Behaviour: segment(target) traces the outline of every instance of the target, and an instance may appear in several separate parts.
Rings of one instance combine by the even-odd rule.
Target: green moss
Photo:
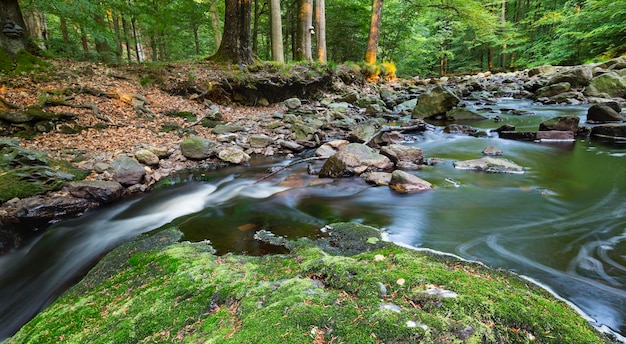
[[[302,343],[315,342],[378,343],[420,342],[429,343],[599,343],[608,342],[566,304],[553,298],[549,293],[510,273],[492,270],[481,265],[389,245],[349,257],[329,254],[314,241],[306,239],[291,243],[291,254],[254,257],[231,255],[216,257],[205,243],[171,243],[181,236],[176,230],[159,231],[154,237],[145,236],[112,252],[78,285],[63,296],[21,329],[8,343],[43,343],[54,342],[77,343],[168,342],[199,343]],[[446,289],[457,294],[456,298],[426,295],[422,292],[430,288]]]
[[[25,50],[21,50],[17,52],[15,57],[16,67],[11,74],[17,74],[28,73],[32,71],[41,72],[47,71],[52,65],[48,62],[41,59],[33,55]]]
[[[166,116],[178,118],[182,118],[187,122],[191,122],[196,120],[196,116],[194,113],[187,111],[169,111],[165,113]]]
[[[8,74],[15,68],[14,61],[13,57],[12,56],[8,54],[8,52],[3,49],[0,49],[0,75],[3,74]]]

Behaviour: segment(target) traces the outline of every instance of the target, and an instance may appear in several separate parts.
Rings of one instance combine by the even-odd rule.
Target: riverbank
[[[408,129],[428,129],[427,120],[449,125],[448,132],[487,136],[469,125],[476,120],[500,121],[497,112],[485,117],[464,110],[463,99],[481,103],[487,108],[501,97],[529,98],[545,104],[565,104],[596,103],[587,120],[597,126],[597,132],[566,119],[539,129],[543,140],[573,139],[575,135],[595,135],[602,138],[624,140],[626,136],[621,112],[626,94],[624,75],[626,59],[622,57],[600,64],[569,67],[542,66],[525,71],[492,75],[488,72],[472,76],[368,82],[359,66],[279,66],[265,64],[241,70],[205,63],[131,66],[121,68],[67,61],[52,61],[53,68],[24,75],[7,77],[0,92],[3,135],[17,138],[19,146],[29,150],[24,153],[10,144],[2,144],[8,156],[24,156],[18,161],[8,161],[0,180],[2,189],[0,252],[19,245],[34,233],[22,233],[26,226],[37,232],[58,219],[81,215],[84,211],[151,188],[176,172],[190,168],[213,168],[229,164],[246,164],[254,155],[291,157],[336,139],[367,144],[374,147],[402,142]],[[497,135],[518,140],[537,140],[537,132],[519,132],[504,122]],[[424,161],[399,163],[399,169],[414,170]],[[62,164],[73,169],[40,170],[39,165]],[[45,153],[48,159],[32,158],[31,150]]]
[[[607,343],[612,342],[595,330],[569,306],[535,285],[506,271],[495,271],[480,264],[463,261],[434,253],[418,252],[382,241],[378,229],[356,224],[343,223],[326,226],[330,236],[315,241],[303,240],[292,242],[266,234],[260,239],[288,247],[290,253],[257,257],[233,255],[215,256],[209,242],[177,243],[182,234],[173,228],[142,236],[112,251],[77,285],[20,330],[8,343],[151,342],[187,342],[280,343],[327,343],[334,342],[367,343],[389,342],[512,343]]]

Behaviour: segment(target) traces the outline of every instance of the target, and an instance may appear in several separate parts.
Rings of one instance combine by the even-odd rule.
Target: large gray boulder
[[[425,118],[442,116],[455,107],[461,102],[460,98],[443,86],[438,86],[433,89],[419,96],[417,104],[412,112],[412,118]]]
[[[594,97],[613,98],[617,97],[626,98],[626,79],[623,74],[616,72],[610,72],[601,75],[593,79],[590,85],[585,89],[584,94],[589,97]]]
[[[217,146],[216,142],[208,139],[197,136],[193,136],[186,139],[181,142],[180,147],[182,155],[189,159],[199,160],[206,159],[214,155],[215,153],[214,151]]]
[[[320,177],[327,177],[334,178],[348,176],[359,175],[367,171],[374,171],[390,169],[393,167],[392,161],[387,157],[378,153],[370,147],[363,144],[355,143],[351,143],[345,146],[334,155],[327,159],[322,168],[319,174]]]
[[[118,199],[123,195],[124,187],[119,182],[111,181],[96,181],[98,180],[88,181],[85,180],[81,181],[76,181],[70,182],[64,187],[72,196],[85,199],[92,200],[102,203],[107,203]]]
[[[591,66],[578,66],[573,68],[569,68],[555,75],[549,80],[548,84],[551,85],[566,82],[570,84],[572,88],[581,88],[587,86],[591,81],[593,77],[592,70]]]
[[[550,130],[559,131],[565,131],[578,132],[580,119],[578,116],[558,116],[553,118],[546,120],[540,123],[539,130],[542,131],[552,131]]]
[[[558,83],[549,85],[539,88],[535,93],[535,99],[544,98],[549,98],[557,95],[563,93],[567,92],[571,90],[571,83],[567,82]]]
[[[587,116],[587,122],[592,123],[622,122],[624,119],[614,108],[609,105],[605,104],[595,104],[588,109]]]
[[[474,170],[492,173],[514,173],[519,174],[524,173],[523,167],[518,165],[511,161],[506,159],[490,157],[483,157],[483,158],[471,160],[461,161],[457,161],[453,163],[454,167],[458,169]]]
[[[120,155],[109,165],[109,171],[112,175],[113,180],[125,186],[128,186],[138,184],[142,182],[146,173],[146,171],[143,166],[137,160],[125,155]]]

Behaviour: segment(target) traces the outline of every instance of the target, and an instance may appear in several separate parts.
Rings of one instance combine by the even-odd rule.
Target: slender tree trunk
[[[258,0],[254,0],[254,21],[252,25],[252,50],[254,54],[258,55],[258,25],[260,13],[260,9]]]
[[[503,37],[503,39],[505,38],[506,30],[506,1],[508,0],[502,0],[501,7],[501,14],[500,19],[501,29],[501,33]],[[506,41],[505,41],[502,46],[501,59],[500,63],[502,71],[506,69],[506,52],[507,46]]]
[[[221,43],[217,51],[210,59],[220,62],[235,63],[241,67],[246,64],[252,63],[254,59],[251,48],[251,32],[250,34],[252,4],[251,0],[226,0],[224,31]]]
[[[378,46],[380,35],[380,29],[382,18],[382,14],[383,4],[384,0],[372,0],[372,11],[366,52],[365,53],[365,62],[371,64],[376,63]]]
[[[214,39],[216,48],[221,45],[222,37],[222,31],[220,23],[221,23],[220,18],[219,10],[217,6],[217,0],[212,0],[210,4],[210,15],[213,32]]]
[[[296,43],[296,49],[295,60],[300,61],[308,61],[312,59],[311,45],[312,21],[312,0],[299,0],[298,19],[298,25]]]
[[[87,35],[83,26],[79,26],[79,27],[81,34],[81,43],[83,51],[83,56],[85,61],[89,61],[89,47]]]
[[[322,63],[327,63],[326,37],[326,28],[325,5],[325,0],[316,0],[315,23],[316,21],[316,35],[317,55],[318,61]]]
[[[139,33],[136,26],[136,19],[132,17],[131,21],[131,25],[132,27],[135,46],[135,50],[137,59],[138,64],[139,63],[143,62],[145,58],[142,43],[139,36]]]
[[[115,33],[117,42],[116,47],[117,45],[115,52],[116,59],[116,63],[121,66],[122,60],[123,52],[122,29],[121,31],[120,19],[119,15],[115,14],[112,17],[113,26]]]
[[[271,28],[270,33],[272,52],[272,59],[277,62],[284,63],[285,61],[284,57],[284,53],[282,31],[282,20],[281,15],[280,0],[270,0],[270,20]]]
[[[0,0],[0,24],[3,28],[3,32],[0,32],[0,48],[12,57],[20,50],[32,50],[28,40],[28,31],[19,5],[18,0]]]
[[[100,39],[96,38],[95,43],[95,47],[98,54],[98,60],[105,63],[111,63],[111,55],[110,57],[111,49],[109,43],[104,39]],[[94,21],[100,25],[104,28],[106,27],[106,23],[103,16],[96,14],[94,17]]]
[[[63,42],[66,44],[70,44],[69,32],[68,31],[67,22],[65,18],[64,16],[60,17],[60,29],[62,34]]]
[[[124,42],[126,46],[126,51],[127,55],[128,63],[132,63],[131,45],[129,37],[131,36],[131,34],[129,28],[128,22],[123,15],[121,17],[122,27],[124,34]]]

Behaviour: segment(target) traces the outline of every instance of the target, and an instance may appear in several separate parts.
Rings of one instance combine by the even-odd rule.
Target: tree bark
[[[298,21],[297,38],[295,59],[298,61],[308,61],[312,59],[311,45],[312,11],[312,0],[299,0]]]
[[[318,61],[322,63],[327,63],[326,37],[326,28],[325,5],[325,0],[316,0],[315,23],[316,21],[316,35],[317,55]]]
[[[18,1],[19,0],[0,0],[0,25],[2,28],[2,32],[0,32],[0,48],[12,57],[20,50],[32,50],[28,42],[28,33]]]
[[[365,56],[365,62],[371,64],[376,63],[376,59],[378,46],[380,35],[380,29],[382,18],[382,12],[383,4],[384,0],[372,0],[372,10],[371,19],[366,51]]]
[[[48,38],[47,31],[47,21],[44,13],[37,11],[24,11],[23,14],[27,30],[30,36],[33,40],[37,47],[42,50],[47,50],[46,43]]]
[[[218,62],[237,63],[241,68],[243,65],[252,63],[254,59],[251,47],[251,31],[250,33],[251,22],[252,0],[226,0],[224,31],[221,43],[218,50],[210,59]]]
[[[220,18],[219,11],[217,5],[217,0],[213,0],[210,4],[210,13],[211,23],[213,31],[213,35],[215,43],[215,47],[219,47],[221,45],[222,37],[222,32],[220,24]]]
[[[283,39],[282,30],[282,20],[281,15],[280,0],[270,0],[270,14],[271,32],[270,34],[272,50],[272,59],[278,62],[283,63],[285,62],[284,55]]]

